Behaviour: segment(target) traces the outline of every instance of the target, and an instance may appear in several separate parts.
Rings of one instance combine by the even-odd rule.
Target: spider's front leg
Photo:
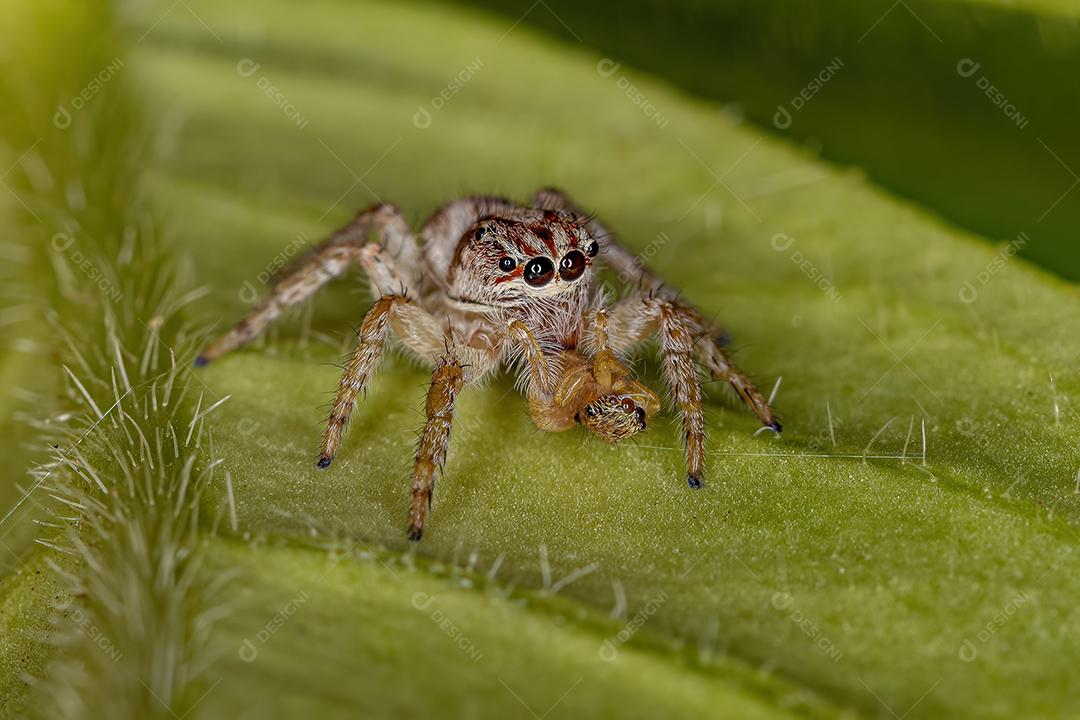
[[[646,303],[645,307],[658,317],[664,369],[674,402],[682,415],[688,485],[693,488],[700,488],[704,464],[705,449],[704,416],[701,385],[693,355],[694,338],[685,321],[685,317],[673,303],[662,302]]]
[[[366,314],[361,324],[355,348],[339,382],[338,389],[328,417],[320,448],[318,467],[324,468],[330,465],[341,443],[345,430],[359,394],[363,391],[381,360],[389,333],[396,326],[403,341],[421,357],[431,356],[433,349],[437,351],[441,334],[434,318],[408,298],[398,295],[385,295],[378,300]]]
[[[380,298],[368,312],[362,322],[356,347],[340,381],[337,393],[328,417],[317,464],[321,469],[330,465],[340,445],[350,416],[360,393],[365,389],[380,361],[390,332],[394,331],[403,343],[418,356],[435,363],[435,367],[425,404],[425,422],[416,448],[409,514],[409,539],[420,540],[430,510],[436,473],[444,464],[448,447],[456,398],[462,387],[481,378],[498,365],[499,347],[457,347],[432,315],[409,299],[401,296],[390,295]]]
[[[735,366],[721,344],[719,333],[706,326],[701,332],[695,345],[699,359],[709,372],[712,378],[729,384],[747,407],[756,415],[762,424],[778,434],[782,432],[781,423],[766,399],[746,374]]]
[[[422,537],[427,517],[430,512],[435,482],[435,475],[444,465],[448,449],[456,398],[463,384],[464,375],[461,364],[448,352],[438,362],[434,371],[425,404],[425,423],[418,441],[414,462],[414,469],[411,489],[408,536],[411,541],[419,541]]]
[[[415,273],[417,246],[407,224],[393,205],[379,204],[361,212],[348,224],[314,247],[293,265],[283,270],[268,294],[233,328],[213,341],[196,359],[196,365],[203,365],[249,342],[263,332],[286,308],[304,302],[326,283],[345,272],[352,262],[363,266],[376,296],[392,293],[407,295],[416,282]],[[368,237],[372,230],[378,230],[381,242],[369,242]],[[395,253],[401,262],[394,260]]]
[[[500,351],[498,347],[478,347],[454,345],[452,338],[447,338],[447,350],[437,359],[425,403],[425,423],[421,431],[416,450],[410,500],[408,538],[418,542],[422,537],[427,519],[430,513],[437,472],[441,471],[447,456],[456,401],[463,386],[477,381],[499,365]]]
[[[780,425],[768,403],[746,375],[734,366],[716,339],[716,333],[693,308],[668,297],[649,294],[624,300],[612,309],[608,322],[608,339],[613,348],[626,352],[655,333],[660,336],[664,371],[674,404],[682,416],[688,485],[694,488],[700,487],[705,455],[704,418],[701,383],[694,355],[698,355],[714,377],[728,382],[765,425],[779,433]]]

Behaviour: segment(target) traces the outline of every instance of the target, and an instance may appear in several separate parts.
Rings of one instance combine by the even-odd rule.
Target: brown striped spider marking
[[[688,486],[700,488],[705,456],[704,419],[699,364],[714,378],[729,383],[764,425],[780,433],[780,425],[771,407],[749,379],[730,362],[714,325],[671,292],[595,219],[582,214],[558,190],[543,190],[527,208],[498,197],[482,196],[459,199],[437,210],[421,228],[419,243],[395,206],[381,204],[364,211],[281,274],[266,297],[230,331],[213,341],[195,361],[200,366],[254,339],[286,308],[300,303],[355,262],[364,268],[376,302],[360,324],[356,347],[347,363],[328,417],[317,462],[321,469],[332,464],[357,398],[370,381],[391,335],[434,369],[414,461],[408,531],[411,540],[420,540],[430,511],[436,473],[446,459],[456,398],[463,387],[489,376],[504,365],[518,368],[531,419],[543,430],[559,432],[580,424],[605,441],[618,442],[642,431],[660,407],[659,399],[649,388],[633,379],[623,360],[654,335],[659,336],[662,363],[673,406],[682,416]],[[602,256],[621,278],[640,277],[636,293],[608,308],[596,282],[597,260]]]

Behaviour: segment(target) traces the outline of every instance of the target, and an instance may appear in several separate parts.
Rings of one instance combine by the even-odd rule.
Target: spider
[[[195,362],[201,366],[257,337],[284,309],[303,302],[356,261],[365,270],[375,301],[359,325],[358,338],[328,415],[317,461],[318,468],[328,468],[336,454],[359,394],[366,389],[392,335],[434,370],[425,405],[425,420],[415,452],[407,537],[420,540],[430,513],[435,480],[447,454],[456,399],[463,387],[493,374],[504,364],[518,369],[530,417],[541,430],[556,432],[580,425],[604,440],[615,443],[641,432],[661,406],[657,394],[633,378],[623,359],[652,336],[659,335],[663,369],[674,407],[682,416],[687,480],[690,488],[700,488],[706,450],[699,362],[713,378],[729,383],[765,426],[779,433],[782,428],[769,404],[745,374],[732,365],[716,327],[667,288],[638,258],[621,246],[595,218],[584,215],[560,190],[544,189],[525,207],[495,196],[470,196],[441,206],[422,226],[419,243],[396,207],[382,203],[365,210],[274,279],[271,290],[237,325],[208,345]],[[639,277],[635,293],[609,307],[597,282],[597,262],[602,256],[622,279]]]

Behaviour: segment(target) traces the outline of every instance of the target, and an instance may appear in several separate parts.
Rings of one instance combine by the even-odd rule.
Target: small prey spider
[[[606,441],[616,442],[641,432],[660,407],[658,396],[633,378],[622,360],[652,336],[659,335],[663,370],[674,407],[681,414],[688,486],[700,488],[706,451],[699,362],[713,378],[729,383],[764,425],[779,433],[781,426],[765,398],[727,356],[718,330],[693,307],[677,298],[594,218],[583,215],[560,191],[549,189],[538,192],[529,208],[492,196],[466,197],[439,208],[422,226],[419,243],[395,206],[381,203],[365,210],[278,276],[269,293],[235,327],[212,342],[195,361],[203,365],[257,337],[285,308],[301,303],[356,261],[363,267],[376,301],[360,324],[356,346],[346,366],[329,413],[316,465],[322,469],[332,464],[357,398],[372,378],[391,334],[434,370],[425,405],[425,420],[415,453],[408,518],[408,538],[420,540],[430,511],[436,475],[446,459],[456,398],[464,386],[491,375],[504,364],[518,368],[530,416],[539,429],[558,432],[579,424]],[[623,278],[639,278],[636,293],[608,307],[595,279],[600,256]]]

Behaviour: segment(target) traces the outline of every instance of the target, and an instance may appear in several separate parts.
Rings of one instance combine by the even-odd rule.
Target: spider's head
[[[589,431],[605,440],[615,443],[633,436],[645,429],[650,419],[659,410],[659,400],[653,392],[639,383],[633,382],[629,392],[602,395],[587,405],[579,414],[578,419]]]
[[[589,286],[594,275],[593,261],[599,250],[599,245],[576,216],[566,212],[549,210],[527,211],[512,219],[491,217],[482,219],[469,229],[459,242],[450,272],[451,296],[461,301],[501,306],[523,305],[535,300],[569,295]]]

